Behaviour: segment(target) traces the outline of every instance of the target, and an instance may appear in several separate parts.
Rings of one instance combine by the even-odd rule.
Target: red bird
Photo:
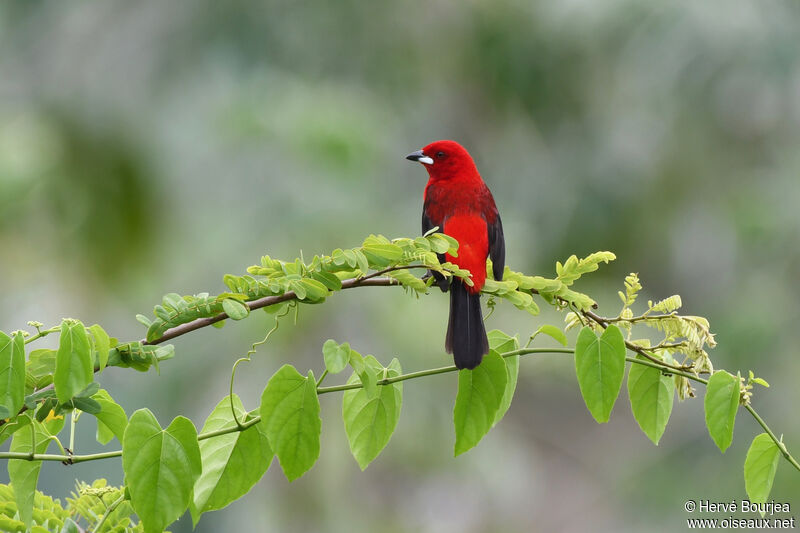
[[[472,158],[463,147],[454,141],[444,140],[434,142],[405,157],[410,160],[422,163],[430,176],[425,189],[421,231],[425,233],[434,227],[457,240],[459,244],[457,257],[440,253],[440,261],[449,261],[470,272],[473,285],[469,287],[456,277],[449,283],[450,297],[450,314],[445,346],[448,353],[452,353],[456,367],[471,369],[479,365],[489,348],[481,311],[480,292],[485,283],[487,256],[492,258],[494,280],[502,280],[505,260],[505,247],[502,223],[491,193],[479,174]],[[448,280],[433,272],[437,285],[444,291],[448,291]]]

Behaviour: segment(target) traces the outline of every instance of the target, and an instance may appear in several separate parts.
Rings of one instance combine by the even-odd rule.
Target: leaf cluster
[[[0,485],[0,530],[7,532],[25,532],[38,533],[61,532],[70,533],[85,530],[100,533],[142,533],[144,529],[141,523],[135,523],[130,519],[133,512],[129,502],[123,501],[112,508],[113,503],[124,495],[124,487],[108,486],[106,479],[97,479],[90,485],[80,481],[76,482],[76,488],[66,500],[66,506],[59,499],[55,499],[36,490],[33,497],[32,520],[29,528],[20,520],[13,489],[10,485]],[[101,519],[103,524],[98,528]]]
[[[303,476],[320,458],[322,417],[319,394],[342,392],[341,415],[352,456],[363,470],[386,448],[401,416],[405,380],[457,371],[458,379],[453,412],[456,457],[474,447],[501,420],[511,404],[517,383],[521,355],[544,352],[573,353],[579,389],[591,415],[601,423],[609,420],[628,367],[627,389],[633,414],[645,435],[657,445],[665,430],[677,395],[681,399],[694,395],[689,382],[708,384],[703,407],[709,434],[724,453],[732,441],[736,414],[743,405],[767,431],[755,438],[745,461],[745,484],[752,501],[764,501],[768,496],[781,453],[800,471],[800,466],[750,406],[754,385],[769,386],[751,372],[747,379],[713,367],[706,350],[716,344],[706,318],[679,314],[681,299],[677,295],[652,303],[638,316],[633,309],[643,288],[636,273],[626,277],[620,314],[602,318],[593,312],[597,302],[574,289],[575,281],[615,258],[611,252],[597,252],[580,260],[576,255],[556,264],[555,277],[529,276],[506,268],[501,282],[488,277],[482,292],[536,316],[541,301],[566,312],[566,329],[541,324],[522,349],[517,338],[496,329],[488,332],[490,351],[476,369],[458,371],[454,366],[404,373],[397,358],[384,365],[377,357],[359,353],[348,344],[329,340],[322,345],[319,378],[311,368],[303,372],[286,363],[267,382],[256,407],[248,410],[232,386],[236,365],[248,359],[270,334],[234,365],[230,391],[209,414],[199,433],[193,422],[179,415],[164,428],[149,409],[139,409],[130,416],[94,378],[110,366],[146,371],[175,356],[174,347],[162,341],[205,325],[222,325],[226,319],[243,320],[260,307],[275,317],[276,326],[291,305],[319,304],[339,290],[372,284],[398,285],[417,298],[427,293],[432,282],[429,271],[470,282],[470,273],[439,257],[457,257],[457,242],[435,231],[422,237],[393,239],[371,234],[360,246],[288,262],[265,256],[243,276],[226,275],[224,281],[230,291],[215,296],[166,294],[154,309],[155,318],[136,316],[147,328],[146,339],[121,343],[96,324],[88,327],[69,317],[50,329],[31,321],[35,334],[18,331],[0,335],[0,443],[11,438],[7,461],[11,488],[0,486],[0,528],[13,530],[71,531],[84,523],[96,531],[162,531],[189,509],[195,525],[204,513],[223,508],[248,492],[267,470],[275,456],[289,482]],[[79,485],[65,506],[35,491],[42,460],[62,460],[65,464],[121,456],[126,486],[108,488],[104,480]],[[71,443],[82,414],[97,419],[96,441],[106,446],[116,438],[122,450],[81,456],[66,448],[58,436],[69,426]],[[58,335],[58,348],[27,350],[26,345],[50,334]],[[528,348],[542,334],[560,343],[564,348]],[[569,349],[565,331],[581,325],[574,350]],[[640,327],[663,335],[658,344],[637,335]],[[350,371],[340,385],[322,386],[325,378]],[[61,455],[45,455],[55,446]]]

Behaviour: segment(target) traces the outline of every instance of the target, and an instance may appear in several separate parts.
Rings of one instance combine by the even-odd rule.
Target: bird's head
[[[454,178],[479,176],[472,158],[464,147],[454,141],[448,140],[434,141],[422,149],[407,155],[406,159],[419,162],[426,168],[431,179],[442,180]]]

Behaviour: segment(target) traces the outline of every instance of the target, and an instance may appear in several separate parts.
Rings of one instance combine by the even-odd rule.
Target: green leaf
[[[767,433],[761,433],[754,438],[747,453],[744,468],[745,486],[750,501],[754,503],[766,503],[772,487],[781,453],[779,448]]]
[[[492,427],[504,396],[508,379],[508,372],[504,360],[495,351],[490,351],[483,359],[480,365],[473,370],[463,369],[458,372],[458,391],[454,408],[454,423],[456,438],[453,455],[457,456],[474,447]]]
[[[89,329],[92,334],[98,357],[98,364],[99,372],[102,372],[107,365],[110,347],[110,339],[107,333],[97,323],[89,327]]]
[[[358,263],[358,259],[352,249],[344,249],[343,252],[347,263],[350,267],[355,268]]]
[[[35,419],[39,422],[44,422],[50,414],[56,412],[54,411],[59,410],[59,405],[57,399],[53,397],[54,398],[48,398],[40,403],[36,410]]]
[[[427,240],[430,248],[433,252],[441,254],[446,253],[450,247],[450,243],[443,239],[437,237],[433,237],[433,233]]]
[[[376,375],[365,363],[365,358],[358,352],[350,348],[350,355],[348,363],[354,371],[359,377],[362,387],[370,398],[375,398],[378,394],[377,379]],[[368,355],[367,357],[373,357]]]
[[[425,236],[430,243],[431,249],[437,253],[449,253],[452,257],[457,257],[457,255],[459,244],[456,239],[443,233],[432,233],[428,232]]]
[[[263,423],[272,449],[277,455],[284,473],[289,481],[297,479],[313,466],[319,456],[321,427],[320,408],[313,371],[303,378],[292,365],[284,365],[270,379],[262,395],[260,411]]]
[[[8,460],[8,468],[9,478],[13,487],[19,516],[26,527],[30,527],[33,517],[34,496],[42,463],[42,461],[32,461],[17,459]],[[51,441],[49,437],[58,433],[63,426],[63,418],[48,425],[32,421],[30,413],[25,413],[19,418],[27,418],[28,422],[23,425],[34,424],[36,444],[34,448],[32,440],[32,432],[28,429],[14,433],[10,448],[11,452],[29,453],[33,452],[39,454],[45,453]]]
[[[270,446],[263,423],[259,423],[243,431],[239,431],[200,441],[200,451],[202,459],[202,473],[194,485],[193,498],[190,507],[193,522],[195,526],[203,513],[223,508],[248,492],[261,478],[267,470],[274,454]],[[226,396],[217,405],[206,420],[202,429],[203,433],[234,427],[236,423],[233,417],[230,396]],[[239,397],[233,394],[233,407],[240,422],[244,422],[248,416]]]
[[[561,344],[566,347],[568,342],[565,333],[558,327],[546,324],[540,327],[534,335],[541,333],[549,336]]]
[[[348,363],[358,375],[365,371],[365,365],[363,356],[358,352],[350,348],[350,355]]]
[[[56,354],[56,350],[46,349],[38,349],[31,351],[28,355],[28,361],[26,365],[26,370],[27,374],[26,381],[26,385],[31,389],[38,389],[51,384],[53,379],[53,374],[55,370]]]
[[[312,273],[312,277],[323,284],[326,288],[332,291],[336,291],[341,290],[342,286],[341,280],[335,275],[329,272],[323,271]]]
[[[62,528],[59,533],[79,533],[82,531],[74,521],[70,518],[66,518],[63,524]],[[35,533],[33,530],[31,533]]]
[[[336,249],[331,252],[331,259],[334,264],[340,266],[344,266],[346,263],[346,259],[344,255],[343,250],[339,248]]]
[[[612,252],[602,251],[591,254],[585,258],[580,260],[574,255],[570,256],[564,264],[557,262],[556,269],[558,275],[558,279],[567,285],[571,285],[576,280],[583,274],[597,270],[600,262],[608,262],[616,259],[616,257]]]
[[[111,350],[109,356],[109,365],[133,368],[138,371],[145,372],[153,365],[158,372],[158,363],[174,357],[174,346],[170,344],[157,346],[151,345],[145,345],[138,341],[123,344],[116,347]]]
[[[426,251],[431,251],[431,243],[423,236],[417,237],[413,240],[414,246],[419,250]]]
[[[19,416],[16,418],[10,420],[1,426],[0,427],[0,445],[4,442],[17,431],[25,427],[31,422],[31,418],[28,416]]]
[[[740,379],[725,371],[721,370],[716,372],[709,378],[704,401],[705,419],[709,434],[723,453],[730,445],[732,441],[736,414],[739,406],[740,390]]]
[[[388,443],[395,429],[400,416],[402,401],[402,382],[397,382],[388,385],[380,386],[378,394],[371,396],[365,388],[352,389],[344,392],[342,402],[342,413],[351,452],[363,471],[380,453]],[[383,380],[384,368],[371,354],[364,359],[365,365],[374,375],[380,373]],[[394,358],[384,373],[386,377],[396,377],[402,373],[399,361]],[[350,384],[360,383],[360,377],[354,372],[346,383]]]
[[[495,418],[493,425],[495,425],[503,418],[510,406],[514,395],[518,378],[520,357],[518,354],[514,356],[506,357],[504,359],[507,371],[507,383],[505,389],[504,394],[497,412]]]
[[[89,398],[100,390],[100,384],[96,382],[92,382],[86,387],[81,391],[75,395],[75,398]]]
[[[124,433],[128,423],[128,418],[123,408],[117,404],[106,390],[101,389],[92,396],[92,399],[100,405],[100,411],[94,415],[97,419],[97,441],[105,445],[115,436],[121,444],[123,441]]]
[[[15,498],[20,519],[26,527],[30,527],[33,516],[34,495],[42,462],[19,460],[8,460],[8,468],[9,478],[14,490]],[[10,451],[28,453],[32,452],[31,431],[22,431],[14,434],[11,444]],[[47,441],[37,445],[35,452],[42,453],[47,445]]]
[[[354,248],[352,251],[355,257],[358,268],[360,269],[362,273],[366,273],[369,269],[369,262],[365,254],[358,248]]]
[[[18,520],[11,518],[4,514],[0,514],[0,531],[17,532],[22,532],[26,530],[24,523]],[[12,495],[8,495],[8,501],[11,501],[13,497]],[[10,514],[14,510],[9,510]],[[34,533],[33,530],[31,530],[31,533]],[[34,532],[39,533],[41,532]]]
[[[55,391],[60,403],[66,403],[76,394],[82,390],[93,381],[93,361],[86,329],[80,321],[72,320],[63,320],[61,327],[61,334],[57,353],[54,379]]]
[[[298,300],[303,300],[306,298],[307,294],[305,286],[299,280],[295,279],[289,280],[289,285],[291,289],[296,295]]]
[[[51,388],[46,388],[26,396],[25,399],[25,406],[29,409],[34,409],[37,403],[40,401],[52,398],[55,398],[55,391]]]
[[[579,310],[587,310],[596,304],[590,297],[584,294],[568,289],[565,287],[558,291],[557,296],[562,299],[570,303],[572,307],[576,307]]]
[[[104,445],[108,444],[116,435],[114,433],[108,426],[98,420],[97,422],[96,437],[97,442]]]
[[[422,293],[426,292],[427,288],[426,282],[411,273],[407,270],[399,270],[386,274],[390,277],[394,278],[404,286],[415,290]]]
[[[369,261],[371,265],[386,266],[401,259],[403,255],[402,249],[398,246],[394,244],[367,244],[362,249],[362,251]]]
[[[554,293],[560,290],[564,286],[562,282],[558,280],[550,279],[539,276],[533,276],[528,280],[529,282],[530,288],[534,289],[541,293]]]
[[[519,344],[517,338],[508,335],[500,330],[495,329],[490,331],[487,335],[489,343],[490,350],[493,350],[501,355],[508,352],[519,350]]]
[[[584,327],[577,338],[575,354],[576,372],[580,390],[586,405],[592,415],[598,423],[604,423],[608,421],[612,410],[620,391],[624,375],[625,361],[625,346],[624,339],[619,329],[610,324],[599,339],[591,328]]]
[[[337,374],[346,368],[350,359],[350,348],[349,343],[338,344],[333,339],[328,339],[323,345],[322,350],[326,368],[330,374]]]
[[[304,278],[299,281],[304,287],[306,294],[306,298],[313,300],[318,300],[326,298],[329,294],[328,288],[322,282],[309,278]]]
[[[378,396],[377,376],[365,362],[364,370],[358,373],[363,389],[369,398],[374,398]],[[367,358],[372,357],[368,354]],[[365,357],[363,361],[367,361]]]
[[[249,307],[245,304],[237,300],[231,298],[227,298],[222,301],[222,307],[225,313],[233,320],[241,320],[245,318],[249,315]]]
[[[0,409],[5,409],[7,413],[5,418],[16,415],[22,407],[25,396],[26,368],[23,334],[18,332],[14,335],[13,339],[0,331]]]
[[[74,408],[86,412],[90,414],[95,415],[101,412],[102,408],[100,404],[91,398],[87,398],[75,397],[70,403]]]
[[[493,425],[496,425],[503,417],[509,408],[512,401],[516,386],[518,377],[520,356],[516,355],[503,358],[506,366],[507,374],[507,381],[502,399],[494,420]],[[492,330],[487,334],[489,342],[490,350],[495,352],[499,355],[519,349],[519,343],[517,337],[512,337],[499,330]]]
[[[146,341],[152,342],[160,338],[168,328],[167,322],[160,319],[156,319],[149,327],[146,333]]]
[[[142,314],[136,314],[135,319],[139,322],[144,325],[144,326],[149,328],[151,326],[152,322],[150,318]]]
[[[642,430],[653,443],[657,445],[666,427],[672,410],[675,386],[672,378],[664,375],[659,369],[639,364],[631,364],[628,375],[628,391],[631,407],[634,417]],[[637,359],[645,360],[641,355],[637,355]]]
[[[140,409],[133,414],[124,434],[122,450],[122,459],[126,485],[130,493],[132,505],[147,532],[159,532],[180,517],[189,505],[194,484],[201,474],[202,466],[196,430],[191,421],[183,417],[177,417],[166,429],[162,429],[155,417],[148,409]]]
[[[283,302],[271,305],[261,308],[266,314],[271,315],[281,315],[287,307],[294,304],[289,302]]]

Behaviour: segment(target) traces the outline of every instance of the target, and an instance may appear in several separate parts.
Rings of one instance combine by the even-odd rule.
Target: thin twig
[[[421,264],[419,265],[405,265],[389,267],[358,278],[353,278],[355,279],[364,281],[365,280],[376,278],[393,271],[414,269],[419,268],[429,269],[430,267]]]
[[[677,371],[683,371],[692,370],[693,366],[677,365],[673,365],[665,362],[649,353],[647,349],[625,340],[625,344],[628,349],[637,353],[655,363]],[[581,313],[605,329],[607,328],[610,321],[589,310],[586,310]]]
[[[160,337],[151,341],[142,340],[142,344],[149,345],[156,345],[175,338],[195,330],[200,329],[229,318],[227,314],[223,312],[212,317],[201,318],[169,329]],[[365,286],[380,286],[401,285],[398,281],[392,278],[385,278],[363,277],[361,278],[352,278],[342,281],[342,289],[347,289]],[[269,296],[247,302],[243,302],[252,310],[258,309],[280,303],[298,299],[294,291],[288,291],[282,294]]]
[[[125,494],[123,490],[119,497],[115,501],[108,505],[105,512],[94,528],[94,531],[97,532],[101,531],[101,528],[108,517],[124,500]]]

